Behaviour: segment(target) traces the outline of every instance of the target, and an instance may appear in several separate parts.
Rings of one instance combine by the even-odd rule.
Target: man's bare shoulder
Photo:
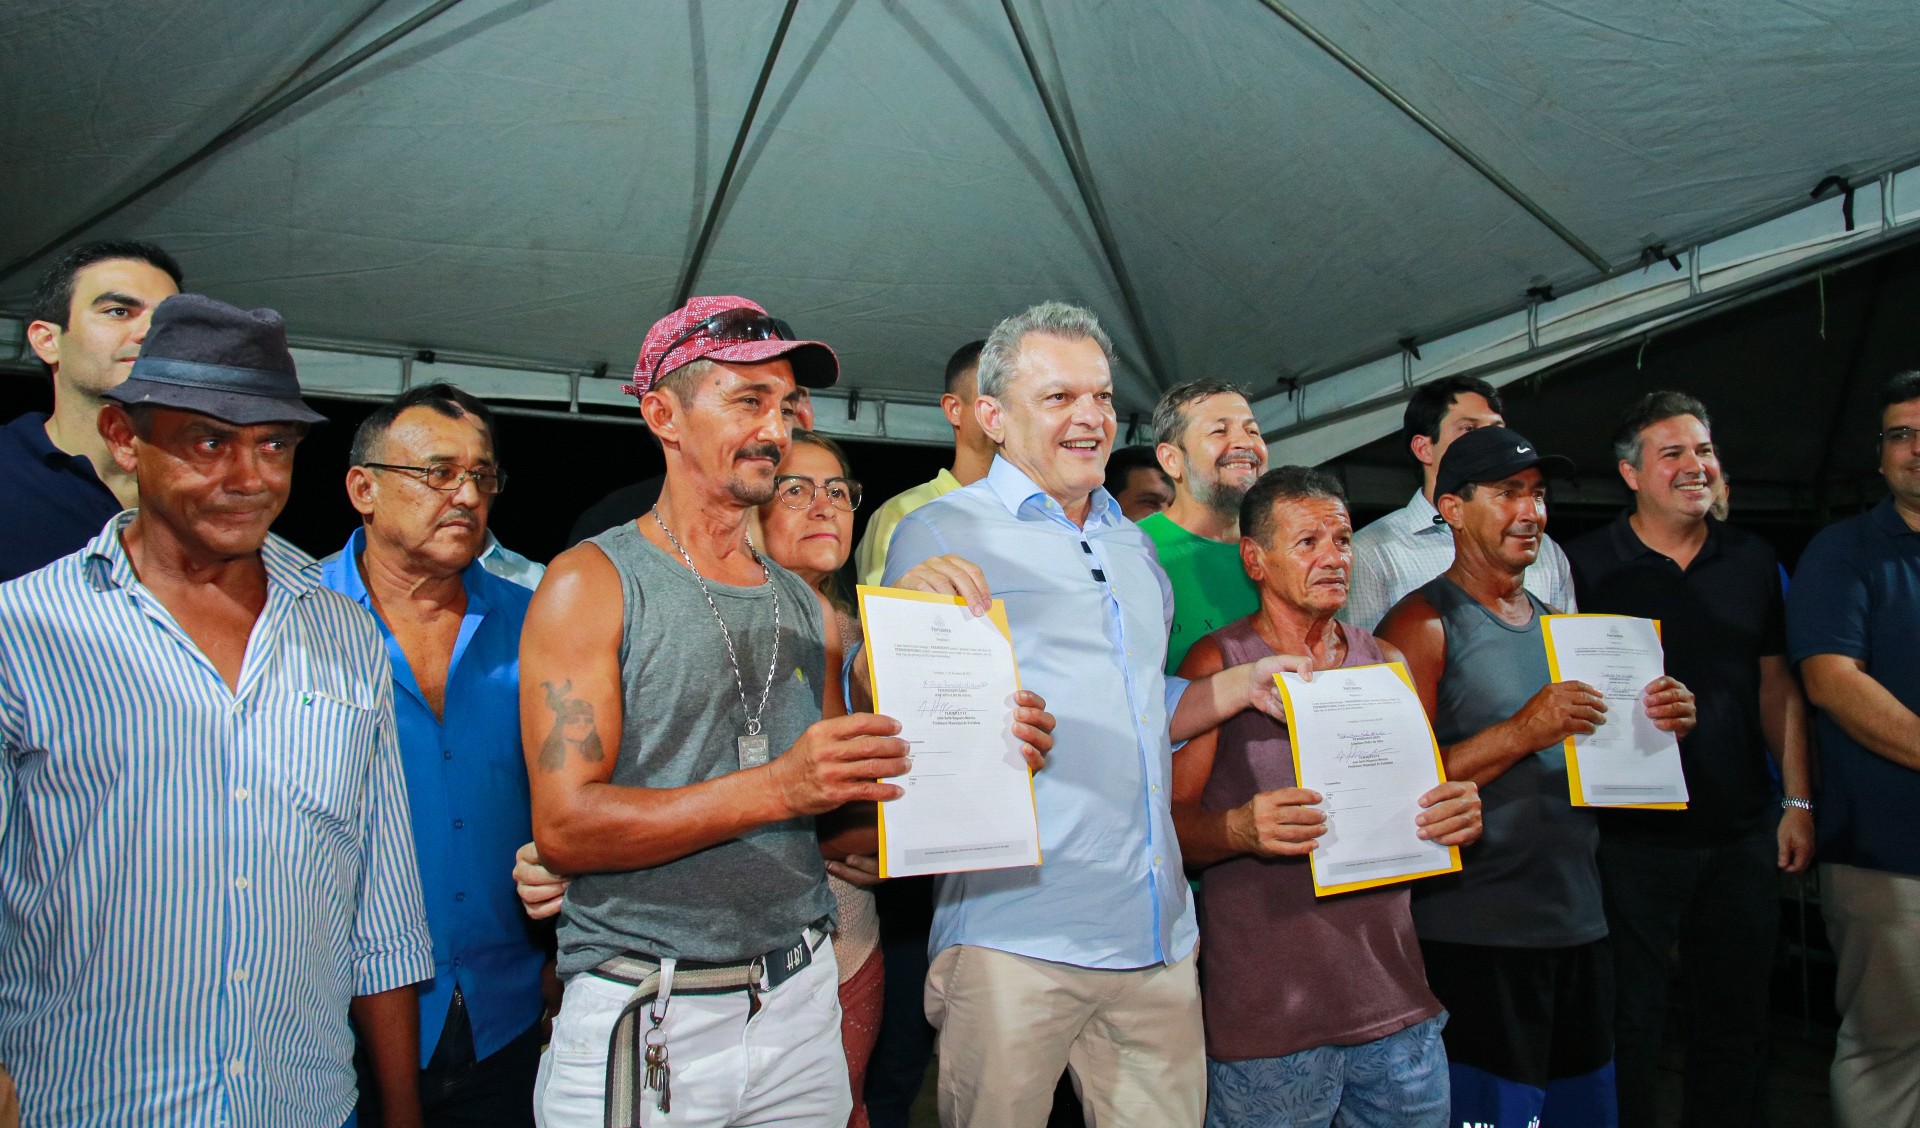
[[[1421,589],[1416,589],[1397,602],[1373,632],[1377,637],[1403,647],[1399,640],[1424,634],[1444,634],[1443,622],[1439,613],[1428,600]]]
[[[601,547],[588,540],[563,551],[548,566],[528,609],[527,629],[556,625],[556,621],[577,623],[583,618],[596,618],[610,615],[617,623],[622,599],[622,588],[618,571]]]

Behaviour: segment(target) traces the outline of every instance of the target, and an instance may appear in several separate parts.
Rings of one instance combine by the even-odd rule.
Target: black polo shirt
[[[96,474],[88,458],[71,456],[55,447],[45,433],[46,414],[28,412],[0,429],[0,581],[9,580],[40,568],[87,545],[122,507]]]
[[[1716,844],[1769,824],[1776,805],[1761,724],[1759,658],[1785,655],[1784,602],[1775,552],[1762,538],[1708,517],[1706,542],[1686,570],[1640,541],[1625,511],[1609,525],[1566,545],[1581,611],[1659,619],[1667,671],[1694,692],[1699,723],[1680,746],[1690,802],[1686,811],[1600,811],[1601,833],[1675,845]]]

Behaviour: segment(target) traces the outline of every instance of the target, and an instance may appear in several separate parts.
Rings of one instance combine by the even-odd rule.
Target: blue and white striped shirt
[[[118,535],[132,513],[118,514],[88,547],[0,587],[0,1058],[14,1075],[27,1123],[54,1125],[330,1126],[346,1122],[355,1101],[348,999],[431,978],[434,970],[413,853],[385,653],[371,618],[348,598],[320,587],[312,559],[273,536],[262,550],[269,588],[234,691],[135,574]]]

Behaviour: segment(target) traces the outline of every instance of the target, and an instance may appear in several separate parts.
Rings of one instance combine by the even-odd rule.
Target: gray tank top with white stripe
[[[796,940],[804,927],[835,911],[811,819],[797,818],[762,826],[715,846],[645,870],[581,875],[569,886],[559,927],[559,970],[564,976],[586,970],[623,951],[716,962],[751,958]],[[624,608],[620,659],[624,714],[613,785],[671,789],[710,780],[740,769],[736,738],[745,732],[745,716],[720,630],[696,580],[680,560],[651,543],[629,522],[590,539],[611,560],[621,579]],[[775,757],[789,748],[818,719],[825,676],[824,634],[818,601],[798,577],[769,561],[773,583],[742,587],[706,581],[731,632],[750,702],[757,705],[773,654],[773,587],[779,594],[779,665],[763,721]]]
[[[1480,841],[1462,850],[1462,872],[1416,883],[1412,905],[1417,933],[1424,940],[1506,947],[1567,947],[1595,941],[1607,935],[1596,860],[1598,833],[1593,811],[1571,805],[1563,745],[1555,744],[1524,757],[1482,789],[1484,833]],[[1526,626],[1511,626],[1442,575],[1419,589],[1440,617],[1446,634],[1446,664],[1438,689],[1435,736],[1444,748],[1513,717],[1535,693],[1551,682],[1539,617],[1553,611],[1528,592],[1534,615]]]

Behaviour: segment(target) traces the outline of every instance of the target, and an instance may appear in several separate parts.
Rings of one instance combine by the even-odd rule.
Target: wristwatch
[[[1812,800],[1808,798],[1791,796],[1785,796],[1779,801],[1782,809],[1795,808],[1811,812],[1814,806]]]

